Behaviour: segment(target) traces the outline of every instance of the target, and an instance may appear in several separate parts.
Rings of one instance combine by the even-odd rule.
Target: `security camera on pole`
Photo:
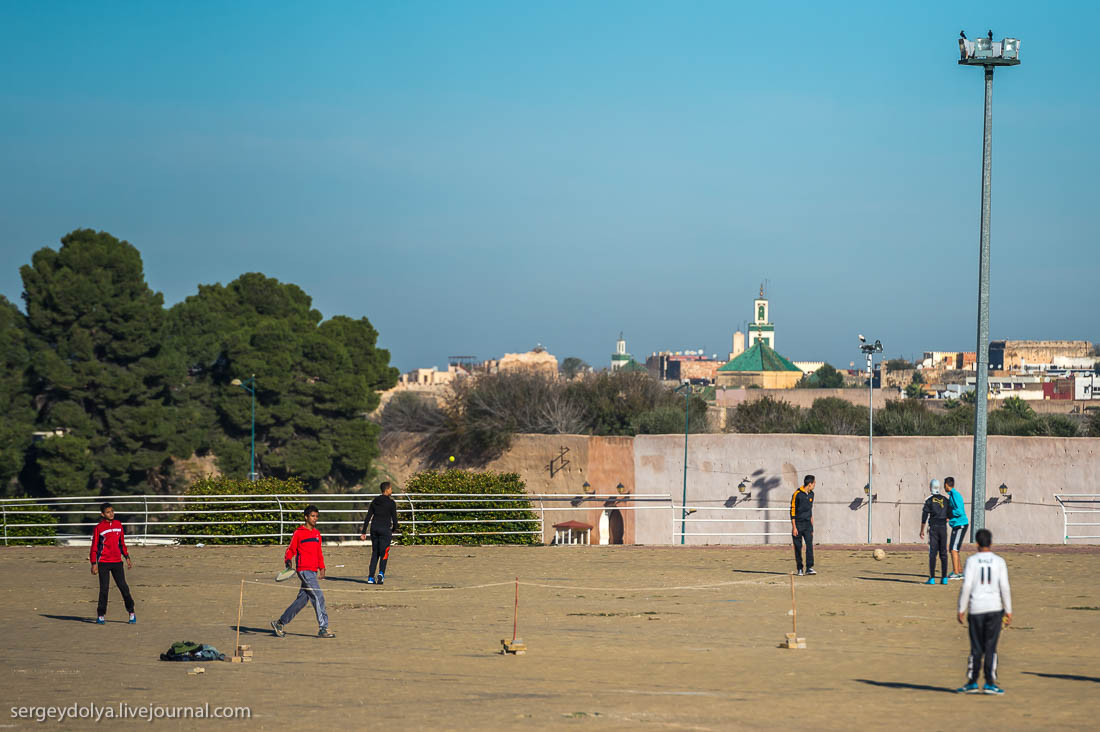
[[[860,349],[866,356],[869,393],[869,422],[868,445],[868,479],[866,491],[868,507],[867,542],[872,543],[872,510],[874,495],[872,487],[873,453],[873,354],[882,352],[882,343],[877,340],[872,344],[868,343],[861,333],[858,337],[861,344]]]

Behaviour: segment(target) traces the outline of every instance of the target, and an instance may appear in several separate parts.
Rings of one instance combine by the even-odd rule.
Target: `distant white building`
[[[794,365],[798,367],[804,374],[808,375],[812,374],[822,367],[825,362],[809,361],[793,361]]]

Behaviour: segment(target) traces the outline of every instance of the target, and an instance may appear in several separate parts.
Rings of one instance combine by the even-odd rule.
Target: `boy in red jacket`
[[[327,638],[336,637],[329,630],[325,602],[318,580],[325,577],[325,568],[321,545],[322,538],[317,526],[319,515],[317,507],[309,504],[304,510],[305,524],[299,527],[294,533],[284,558],[286,567],[290,568],[292,559],[296,557],[296,572],[301,582],[301,588],[294,602],[287,608],[279,619],[270,623],[276,636],[282,638],[285,634],[284,627],[309,603],[313,603],[319,626],[318,637]]]
[[[105,614],[107,609],[110,577],[114,575],[115,583],[122,595],[130,624],[136,624],[135,605],[126,582],[121,559],[126,559],[126,569],[132,569],[132,565],[124,539],[124,531],[121,522],[114,518],[114,509],[110,503],[102,503],[101,508],[101,520],[95,528],[92,540],[90,556],[91,573],[99,576],[99,592],[96,624],[105,624]]]

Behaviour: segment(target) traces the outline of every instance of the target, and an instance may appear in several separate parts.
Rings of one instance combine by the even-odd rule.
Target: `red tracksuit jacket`
[[[124,557],[128,558],[128,551],[125,544],[123,527],[120,521],[116,519],[110,520],[102,519],[96,527],[93,534],[90,555],[91,564],[104,563],[114,563],[121,562]]]
[[[285,555],[285,561],[289,561],[293,558],[297,557],[296,570],[301,571],[318,571],[325,568],[321,545],[322,539],[320,531],[316,529],[310,529],[302,524],[294,533]]]

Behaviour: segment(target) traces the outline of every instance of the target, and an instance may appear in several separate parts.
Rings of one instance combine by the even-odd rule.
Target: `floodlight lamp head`
[[[884,349],[882,349],[882,345],[880,340],[876,340],[874,346],[876,352],[880,352]]]
[[[866,340],[863,334],[859,334],[858,338],[859,338],[860,343],[864,343],[867,341]]]
[[[238,378],[234,378],[230,383],[230,385],[237,386],[243,386],[242,381]]]

